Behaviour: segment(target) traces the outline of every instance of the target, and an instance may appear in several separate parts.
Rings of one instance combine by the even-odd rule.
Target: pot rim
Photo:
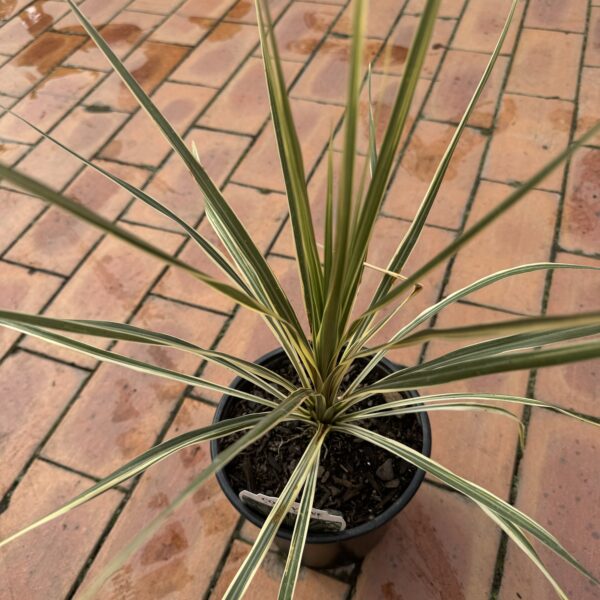
[[[306,543],[311,544],[337,543],[352,539],[368,533],[382,526],[393,518],[409,503],[424,480],[425,473],[422,469],[417,469],[412,479],[400,497],[385,510],[371,520],[354,527],[349,528],[339,532],[318,532],[308,533]],[[260,528],[264,523],[265,517],[252,510],[240,500],[238,495],[234,490],[223,468],[215,473],[220,486],[225,495],[242,516]],[[427,413],[415,413],[423,431],[423,444],[421,453],[428,457],[431,455],[431,427]],[[273,362],[283,354],[283,350],[279,348],[267,353],[253,362],[263,365]],[[228,403],[233,400],[233,396],[223,395],[216,409],[213,422],[220,421]],[[277,532],[277,537],[290,540],[294,529],[282,525]],[[379,364],[392,373],[400,367],[384,357]],[[210,442],[211,460],[218,455],[218,439]],[[232,382],[229,387],[236,388],[245,380],[238,375]],[[411,390],[402,393],[409,397],[419,397],[418,392]]]

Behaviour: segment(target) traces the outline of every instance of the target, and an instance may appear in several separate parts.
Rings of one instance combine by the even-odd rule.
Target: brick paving
[[[189,144],[195,141],[204,165],[220,186],[297,304],[299,299],[283,185],[270,126],[252,0],[85,0],[80,4]],[[158,441],[209,422],[218,396],[117,368],[0,329],[0,536],[6,535],[58,504]],[[418,266],[600,117],[600,4],[599,0],[522,0],[494,73],[458,148],[423,237],[407,270]],[[151,327],[251,359],[274,347],[261,320],[212,292],[29,196],[0,184],[0,307],[56,316],[121,320]],[[209,236],[201,197],[190,177],[60,1],[3,0],[0,4],[0,101],[118,175],[146,189]],[[475,507],[455,493],[430,480],[393,525],[383,542],[359,567],[331,572],[301,571],[299,598],[414,600],[534,600],[553,597],[544,579]],[[600,564],[600,485],[596,480],[600,454],[599,440],[591,427],[553,415],[523,411],[529,437],[522,453],[514,426],[491,415],[433,414],[434,457],[511,501],[551,528],[588,567]],[[0,599],[75,598],[107,560],[208,462],[208,448],[201,444],[0,551]],[[509,0],[443,0],[403,147],[377,229],[371,261],[384,265],[410,219],[495,43]],[[446,267],[432,274],[404,318],[485,273],[524,262],[555,260],[600,266],[600,138],[596,138],[567,165],[553,173],[522,203]],[[100,598],[220,598],[254,533],[229,506],[213,481],[182,508],[102,590]],[[324,148],[333,126],[337,151],[348,55],[348,0],[272,0],[286,73],[302,142],[313,206],[320,221],[325,187]],[[0,160],[37,177],[132,231],[209,272],[213,267],[166,221],[8,115],[0,116]],[[482,291],[439,315],[440,327],[526,315],[598,309],[600,276],[563,271],[550,276],[536,272]],[[453,390],[531,394],[599,417],[600,362],[596,361],[540,371],[490,376],[448,387]],[[375,60],[375,89],[381,91],[380,114],[386,119],[424,0],[373,0],[365,60]],[[117,350],[226,384],[231,376],[190,356],[118,343]],[[543,553],[565,590],[576,600],[598,598],[597,591],[560,561]],[[272,553],[247,597],[275,597],[282,562]],[[438,342],[426,348],[396,352],[394,359],[410,364],[453,348]],[[366,150],[366,97],[361,108],[360,153]],[[391,47],[390,77],[381,76],[386,45]],[[369,272],[363,288],[371,290],[378,279]]]

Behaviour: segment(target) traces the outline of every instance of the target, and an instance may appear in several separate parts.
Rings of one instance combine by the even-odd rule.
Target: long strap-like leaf
[[[516,189],[504,200],[442,250],[405,280],[386,294],[366,311],[362,316],[368,316],[378,311],[401,294],[411,285],[421,280],[442,262],[454,255],[464,246],[501,216],[509,209],[525,197],[527,193],[533,189],[539,184],[556,168],[573,154],[575,150],[584,144],[600,131],[600,122],[589,130],[538,171],[528,180]]]
[[[344,310],[344,319],[350,314],[353,302],[362,274],[364,261],[375,223],[380,211],[396,154],[428,49],[440,4],[440,0],[427,0],[404,67],[404,72],[377,160],[377,164],[366,195],[359,217],[356,221],[357,227],[352,236],[352,252],[348,270],[351,275],[347,288],[346,303]]]
[[[425,370],[409,375],[405,375],[401,372],[386,377],[374,384],[361,389],[354,397],[363,397],[370,393],[399,391],[446,383],[490,374],[547,367],[600,357],[600,339],[564,347],[502,354],[498,356],[485,357],[467,360],[460,364],[430,370]]]
[[[215,473],[224,467],[245,449],[285,419],[303,403],[306,397],[312,393],[310,390],[300,389],[290,395],[286,401],[282,403],[265,416],[236,442],[221,451],[215,458],[175,499],[169,506],[164,509],[129,542],[123,549],[118,552],[83,591],[81,598],[85,600],[93,599],[104,583],[157,531],[174,512],[178,508],[187,500]]]
[[[245,283],[227,261],[220,251],[209,241],[198,233],[195,229],[173,211],[140,189],[85,158],[20,115],[9,109],[3,109],[19,120],[87,166],[125,190],[145,204],[149,206],[175,223],[184,230],[187,234],[207,255],[217,266],[248,294],[250,294]]]
[[[269,308],[262,313],[279,320],[274,327],[278,335],[284,335],[288,328],[300,343],[307,347],[308,343],[292,307],[266,260],[254,243],[234,212],[224,199],[220,191],[191,151],[134,78],[73,0],[68,0],[69,5],[85,30],[108,60],[115,71],[156,125],[175,151],[181,158],[198,184],[205,199],[206,214],[217,234],[230,253],[260,302]],[[282,343],[284,349],[289,350],[290,344]]]
[[[41,328],[97,337],[148,344],[153,344],[165,346],[192,353],[212,362],[225,367],[277,397],[282,399],[286,396],[276,387],[266,382],[271,382],[290,392],[295,389],[288,381],[277,373],[261,365],[249,362],[221,352],[206,349],[171,335],[152,331],[132,325],[105,321],[62,319],[4,310],[0,310],[0,322],[35,326]]]
[[[461,339],[491,337],[497,337],[501,335],[531,332],[551,331],[568,327],[580,327],[586,325],[600,324],[600,312],[587,313],[570,315],[557,315],[527,318],[453,328],[430,328],[404,338],[400,341],[380,345],[357,353],[355,357],[362,357],[369,356],[381,351],[386,351],[438,339]]]
[[[427,395],[388,401],[386,403],[369,408],[357,410],[343,417],[343,421],[353,421],[384,416],[390,416],[391,412],[397,409],[401,410],[406,407],[418,405],[423,405],[423,410],[428,410],[428,406],[434,403],[458,401],[465,402],[477,402],[482,400],[515,404],[554,411],[594,426],[600,426],[600,422],[596,419],[587,417],[581,414],[558,405],[531,398],[501,394],[475,393],[446,393]]]
[[[583,269],[600,270],[600,268],[591,266],[565,263],[551,263],[531,263],[507,269],[490,274],[454,292],[423,311],[409,323],[403,327],[390,339],[388,343],[396,343],[403,339],[421,324],[427,321],[449,305],[479,290],[509,277],[541,270],[574,269]],[[346,392],[347,395],[351,394],[386,354],[386,350],[378,351],[349,387]]]
[[[179,268],[237,302],[255,311],[275,318],[279,318],[273,311],[265,307],[241,290],[219,281],[203,272],[198,270],[177,258],[171,256],[159,248],[121,227],[115,224],[80,204],[71,200],[37,180],[4,165],[0,164],[0,179],[6,179],[19,187],[52,204],[57,206],[81,220],[114,237],[160,260],[170,266]]]
[[[319,470],[319,456],[317,456],[312,465],[305,483],[302,498],[296,520],[278,595],[278,600],[292,600],[298,577],[304,552],[307,534],[310,523]]]
[[[318,460],[321,446],[329,429],[321,425],[307,447],[262,526],[250,552],[237,572],[221,600],[235,600],[242,598],[253,577],[270,548],[272,542],[283,520],[296,500],[314,462]]]
[[[594,576],[573,557],[560,543],[555,537],[532,519],[500,498],[478,485],[463,478],[429,458],[405,445],[358,426],[348,424],[334,427],[331,429],[344,432],[376,445],[403,459],[434,476],[447,485],[487,508],[513,525],[529,532],[541,542],[591,580],[598,583]]]
[[[493,70],[509,29],[519,0],[513,0],[512,4],[497,43],[480,80],[438,166],[423,200],[408,230],[389,263],[388,269],[392,271],[402,270],[420,236],[428,216],[432,208],[449,165],[467,123]],[[374,296],[373,303],[379,301],[390,288],[395,280],[385,275]]]
[[[178,372],[93,346],[77,340],[51,332],[39,327],[1,320],[0,324],[17,331],[78,352],[96,359],[128,368],[136,371],[153,375],[188,385],[207,389],[271,407],[277,406],[276,402],[256,395],[217,384],[196,376],[189,375]]]
[[[320,323],[323,301],[323,275],[320,264],[306,183],[302,154],[288,97],[286,85],[268,4],[265,0],[256,0],[257,18],[272,116],[286,188],[292,227],[298,259],[298,263],[311,330],[316,331]]]
[[[65,514],[125,481],[141,473],[150,467],[182,449],[208,440],[217,439],[253,427],[264,417],[265,413],[247,415],[219,422],[200,429],[193,430],[157,445],[121,467],[86,490],[61,507],[55,510],[8,537],[0,541],[0,548],[31,531]]]

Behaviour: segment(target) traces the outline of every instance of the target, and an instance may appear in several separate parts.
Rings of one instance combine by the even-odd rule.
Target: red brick
[[[47,131],[61,119],[81,98],[99,80],[100,74],[96,72],[60,67],[42,82],[13,107],[13,111],[42,130]],[[15,117],[9,114],[4,114],[0,119],[0,134],[2,138],[30,144],[36,143],[41,137],[36,131]]]
[[[238,67],[245,57],[257,43],[258,39],[255,27],[241,24],[222,22],[194,49],[172,76],[174,80],[182,81],[217,88],[222,86]]]
[[[454,132],[454,127],[434,122],[420,121],[411,137],[407,150],[404,154],[384,205],[384,211],[411,221],[416,214],[419,206],[425,195],[437,167]],[[474,129],[466,128],[463,133],[447,171],[433,208],[428,219],[428,223],[456,229],[460,227],[464,211],[475,183],[487,138]]]
[[[505,499],[509,497],[518,442],[518,425],[509,418],[480,411],[442,411],[429,413],[433,434],[432,458],[462,476],[480,485]],[[418,390],[422,394],[461,393],[503,394],[507,395],[526,396],[529,373],[525,370],[473,378]],[[493,323],[514,318],[504,313],[461,303],[449,306],[441,312],[435,326],[440,329],[485,323]],[[453,342],[442,340],[431,344],[427,349],[426,361],[442,355],[480,340],[462,340]],[[521,418],[523,410],[518,404],[499,404]]]
[[[67,5],[62,2],[38,0],[24,9],[21,13],[13,18],[4,25],[0,32],[0,53],[15,54],[19,51],[52,25],[53,21],[59,18],[69,10]]]
[[[593,571],[598,563],[598,538],[600,530],[600,515],[598,509],[598,494],[595,485],[600,455],[597,432],[592,425],[580,423],[563,416],[546,412],[533,414],[529,425],[526,452],[520,467],[517,507],[537,521],[555,535],[576,558]],[[502,600],[517,598],[549,598],[556,594],[535,565],[525,558],[519,549],[509,543],[499,597]],[[581,600],[592,600],[597,597],[597,587],[550,551],[536,544],[541,560],[562,586],[567,596]]]
[[[17,143],[5,143],[0,143],[0,157],[4,165],[13,166],[26,152],[30,150],[30,146],[25,144]]]
[[[24,312],[37,312],[44,306],[62,283],[61,278],[38,272],[32,272],[24,268],[0,261],[0,280],[2,284],[0,291],[0,304],[3,309]],[[0,330],[0,357],[4,356],[7,351],[19,336],[17,332],[4,328]]]
[[[438,77],[433,85],[430,97],[424,109],[424,115],[430,118],[458,123],[462,117],[487,65],[488,59],[486,55],[456,50],[448,50]],[[507,57],[499,57],[491,76],[486,85],[468,122],[470,125],[487,128],[492,126],[499,95],[504,78],[508,61]]]
[[[321,597],[330,600],[342,600],[347,597],[349,586],[322,573],[302,567],[299,577],[295,594],[300,598],[312,598]],[[261,600],[267,597],[276,597],[285,564],[284,559],[271,551],[266,557],[244,596],[248,600]],[[211,600],[217,600],[222,598],[228,586],[239,569],[250,550],[250,546],[240,541],[234,541],[220,577],[210,597]]]
[[[593,254],[600,254],[600,223],[598,217],[600,210],[600,149],[590,149],[586,148],[579,151],[572,160],[569,172],[567,192],[565,198],[563,217],[561,228],[560,243],[562,247],[568,250],[578,250]]]
[[[304,63],[322,39],[340,11],[338,7],[326,4],[319,4],[295,1],[275,26],[275,31],[277,38],[280,55],[283,60],[295,61]]]
[[[45,313],[53,317],[122,321],[130,316],[163,268],[162,262],[114,238],[106,238],[99,244],[52,302]],[[181,242],[181,238],[172,234],[128,226],[129,230],[153,243],[168,252],[173,252]],[[52,346],[52,355],[85,366],[92,367],[97,363],[94,359],[57,346]],[[47,342],[28,338],[24,343],[26,347],[48,352],[49,348]],[[101,341],[96,345],[104,347],[108,346],[108,341]]]
[[[46,32],[41,35],[31,44],[0,68],[0,92],[16,96],[21,96],[37,83],[55,67],[79,45],[83,42],[84,37],[69,35],[64,35],[52,32]]]
[[[438,14],[440,17],[453,18],[457,18],[461,15],[462,9],[465,3],[465,0],[447,0],[441,3]],[[405,13],[410,14],[420,14],[425,6],[425,0],[409,0],[408,4],[405,10]]]
[[[202,214],[204,207],[203,197],[196,182],[178,155],[172,155],[147,187],[146,191],[191,224],[195,224]],[[193,140],[197,147],[202,164],[209,175],[218,186],[222,185],[225,179],[249,143],[249,138],[201,129],[193,129],[184,140],[190,145]],[[168,228],[179,231],[178,227],[165,217],[140,202],[136,201],[125,215],[128,220]]]
[[[254,0],[238,0],[228,12],[225,18],[227,21],[240,22],[252,24],[256,24],[256,14]],[[289,0],[273,0],[269,2],[269,9],[273,20],[277,19],[289,4]],[[331,0],[329,4],[342,4],[344,0],[339,0],[335,1]],[[306,0],[308,2],[313,2],[313,0]],[[319,3],[319,0],[314,0],[315,2]]]
[[[240,69],[221,91],[216,99],[198,121],[198,125],[250,135],[256,135],[269,115],[269,103],[263,64],[261,58],[251,57]],[[284,75],[288,84],[295,78],[301,67],[299,63],[283,62]],[[242,105],[244,110],[240,111]]]
[[[568,364],[540,370],[536,378],[536,395],[539,399],[577,410],[581,412],[599,417],[600,413],[597,400],[597,391],[600,387],[600,360],[596,359],[588,361]],[[597,310],[600,287],[600,272],[572,270],[565,269],[553,272],[547,314],[576,314]],[[600,261],[559,252],[555,262],[583,264],[600,268]]]
[[[134,46],[150,31],[160,22],[160,16],[129,11],[123,11],[100,30],[101,35],[110,46],[113,52],[122,60]],[[66,64],[82,68],[111,71],[110,64],[93,41],[89,40],[71,56],[67,59]]]
[[[167,155],[171,148],[158,126],[150,118],[145,111],[138,111],[130,121],[124,126],[110,143],[102,151],[101,156],[105,158],[138,165],[158,166]],[[154,95],[153,99],[161,113],[179,133],[183,134],[199,113],[215,94],[213,89],[170,82],[165,82]]]
[[[183,14],[183,8],[167,18],[151,35],[152,40],[168,43],[195,46],[210,30],[215,24],[214,20],[201,17],[190,14]],[[202,12],[202,7],[195,3],[193,6]]]
[[[315,100],[321,102],[336,104],[344,104],[347,92],[347,80],[350,57],[350,40],[333,37],[329,37],[321,46],[292,90],[292,97]],[[366,40],[363,63],[365,67],[374,59],[381,46],[381,42],[377,40]]]
[[[0,229],[0,253],[3,253],[9,245],[13,243],[34,218],[39,214],[44,207],[44,203],[36,198],[14,191],[0,189],[0,222],[4,225]]]
[[[591,9],[588,33],[586,51],[584,59],[584,65],[600,67],[600,4],[597,8],[593,8]]]
[[[0,19],[5,20],[9,19],[15,15],[25,7],[29,4],[30,0],[13,0],[9,3],[6,3],[0,6]]]
[[[283,195],[272,193],[263,194],[255,190],[231,184],[224,191],[224,197],[236,213],[247,231],[261,252],[266,252],[287,213],[287,204]],[[170,268],[155,289],[157,293],[194,304],[228,312],[234,308],[234,302],[199,281],[193,281],[187,275]],[[203,271],[222,279],[224,274],[204,254],[193,242],[188,242],[181,254],[181,258]],[[223,248],[208,221],[204,219],[199,229],[201,234],[219,247]]]
[[[94,373],[75,404],[63,420],[43,450],[45,456],[81,471],[103,477],[152,446],[184,390],[185,384],[103,363]],[[132,322],[136,325],[154,331],[167,333],[195,343],[202,347],[210,347],[224,323],[223,317],[157,298],[148,298]],[[115,352],[183,373],[194,374],[202,360],[195,355],[161,347],[119,342],[115,347]]]
[[[97,28],[109,22],[123,7],[123,3],[118,0],[86,0],[78,5],[81,11],[93,24]],[[68,14],[55,25],[55,29],[62,32],[73,33],[84,33],[84,29],[79,23],[78,19],[72,14]]]
[[[169,0],[135,0],[127,6],[129,10],[139,11],[165,15],[169,13],[173,10],[173,3]]]
[[[418,17],[407,15],[401,18],[391,35],[387,46],[382,52],[375,64],[375,72],[386,72],[397,75],[404,73],[404,67],[419,21]],[[433,77],[455,26],[455,20],[438,19],[435,24],[430,45],[423,66],[420,76],[429,79]]]
[[[581,72],[581,76],[577,112],[577,126],[576,137],[580,136],[590,129],[600,121],[600,79],[598,76],[598,69],[594,68],[584,67]],[[587,144],[600,146],[600,134],[596,134]]]
[[[78,107],[71,112],[52,132],[53,137],[69,148],[88,158],[94,155],[120,126],[125,119],[125,115],[117,113],[88,113],[84,108]],[[24,173],[39,180],[53,188],[60,189],[81,169],[83,163],[49,140],[42,140],[19,165],[19,170]]]
[[[452,44],[453,48],[487,53],[491,53],[495,47],[509,12],[513,0],[500,0],[494,4],[494,10],[489,10],[489,4],[484,0],[478,0],[473,3],[469,3],[458,28]],[[502,53],[511,53],[514,47],[516,38],[523,12],[523,4],[518,4],[510,28],[502,48]]]
[[[484,598],[488,596],[492,582],[499,538],[498,532],[483,512],[457,494],[437,489],[430,486],[423,486],[413,500],[391,524],[388,534],[363,563],[356,587],[354,598],[360,600],[376,598],[428,600]]]
[[[120,492],[110,490],[94,501],[30,533],[0,550],[0,577],[3,583],[0,596],[4,600],[21,597],[33,600],[65,597],[85,564],[87,556],[93,549],[122,497]],[[41,461],[35,461],[11,497],[10,507],[0,516],[0,529],[3,538],[67,502],[92,485],[93,481]]]
[[[564,2],[560,0],[534,0],[528,4],[527,14],[525,20],[525,26],[544,29],[583,32],[585,31],[588,1],[584,0],[572,0],[569,2]]]
[[[305,169],[308,174],[327,144],[330,135],[342,114],[342,108],[334,106],[327,106],[303,100],[292,100],[292,109],[304,158]],[[233,181],[256,187],[279,191],[284,191],[284,185],[273,127],[269,125],[261,134],[233,176]]]
[[[531,191],[527,197],[503,215],[474,240],[460,251],[453,266],[449,285],[450,291],[455,291],[489,274],[522,264],[549,261],[559,200],[555,194],[539,191]],[[539,314],[546,275],[543,270],[503,280],[469,295],[469,299],[487,306],[529,314]],[[495,207],[511,193],[512,187],[483,181],[477,192],[466,226],[468,228]]]
[[[50,207],[41,217],[11,249],[7,256],[11,260],[33,267],[45,269],[66,275],[71,274],[84,256],[101,236],[100,232],[73,216],[56,207]],[[66,190],[67,196],[76,200],[106,218],[113,220],[121,213],[131,198],[127,192],[90,168],[86,168]],[[99,161],[99,165],[134,185],[141,185],[148,176],[147,172],[132,167]]]
[[[559,100],[535,98],[506,94],[503,99],[496,127],[483,171],[483,177],[498,181],[513,182],[523,182],[533,175],[568,145],[573,112],[573,104]],[[548,175],[538,186],[553,191],[560,191],[564,167],[560,166]]]
[[[583,36],[576,34],[551,31],[524,29],[522,33],[507,85],[507,91],[536,96],[553,97],[570,100],[574,99],[577,87],[578,71],[583,40]]]
[[[187,49],[179,46],[163,44],[157,42],[145,41],[123,62],[130,72],[147,93],[152,93],[162,81],[185,56]],[[133,112],[139,105],[135,99],[116,74],[112,73],[86,100],[86,104],[108,107],[120,111]]]
[[[384,39],[388,36],[390,30],[401,10],[401,6],[396,0],[385,0],[369,4],[368,18],[366,34],[369,37]],[[352,31],[352,3],[347,7],[333,29],[337,33],[351,35]]]
[[[215,479],[211,478],[188,502],[181,506],[160,530],[104,585],[97,598],[115,598],[127,594],[138,597],[165,597],[175,594],[180,600],[196,598],[207,592],[213,576],[225,551],[231,534],[238,520],[238,514],[222,493]],[[86,587],[86,583],[168,503],[174,500],[177,495],[210,461],[208,443],[203,443],[180,452],[149,470],[144,476],[92,566],[89,575],[82,585],[82,592]],[[186,400],[167,436],[172,436],[210,424],[212,409],[195,401]]]
[[[83,382],[86,375],[83,371],[19,351],[7,357],[0,367],[0,396],[2,400],[2,416],[0,454],[3,466],[0,476],[0,497],[5,494],[21,471]]]

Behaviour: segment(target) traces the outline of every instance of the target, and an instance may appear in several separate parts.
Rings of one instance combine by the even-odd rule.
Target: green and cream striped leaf
[[[57,206],[81,220],[114,237],[160,260],[167,265],[179,268],[237,302],[255,311],[275,318],[279,318],[276,314],[239,289],[217,280],[203,272],[198,270],[177,258],[171,256],[159,248],[90,210],[84,206],[69,199],[38,181],[17,171],[0,164],[0,179],[6,179],[19,187],[48,202]]]
[[[104,169],[100,166],[90,161],[52,136],[36,126],[20,115],[9,109],[4,109],[9,113],[84,164],[125,190],[145,204],[149,206],[175,223],[184,230],[189,237],[200,247],[213,262],[241,288],[250,295],[245,283],[227,261],[220,251],[210,242],[202,236],[191,226],[174,212],[142,190]]]
[[[191,151],[134,78],[73,0],[68,0],[69,5],[82,26],[110,63],[112,67],[142,107],[158,127],[174,150],[179,155],[198,184],[205,200],[206,214],[215,231],[227,249],[260,303],[266,308],[261,313],[275,319],[272,330],[279,337],[286,352],[291,353],[290,359],[296,362],[296,356],[287,334],[293,335],[304,347],[309,345],[288,299],[265,259],[252,240],[234,212],[225,200],[217,187]],[[302,374],[301,365],[297,365]]]
[[[554,411],[591,425],[600,426],[600,420],[588,417],[577,412],[552,403],[545,402],[540,400],[518,396],[501,394],[473,393],[446,393],[442,394],[434,394],[396,400],[389,400],[384,404],[358,410],[347,415],[343,420],[352,421],[386,415],[389,411],[422,404],[426,406],[432,403],[452,401],[468,402],[489,401],[509,403]]]
[[[488,227],[507,211],[525,197],[527,193],[540,184],[550,173],[571,156],[574,152],[597,134],[600,130],[600,122],[599,122],[546,164],[524,183],[514,190],[511,194],[447,246],[405,280],[382,297],[379,301],[374,303],[359,319],[370,316],[383,308],[401,294],[411,285],[421,280],[430,272],[445,260],[453,256],[464,246]]]
[[[505,269],[486,276],[452,293],[423,311],[391,337],[388,343],[393,344],[399,342],[420,325],[428,321],[446,307],[471,294],[481,289],[510,277],[533,272],[547,270],[570,269],[600,270],[600,268],[587,265],[560,263],[543,262],[541,263],[531,263]],[[386,354],[385,350],[377,352],[349,387],[346,394],[351,394]]]
[[[189,375],[154,365],[110,351],[102,349],[68,337],[57,334],[35,326],[0,320],[0,324],[14,330],[80,353],[105,362],[114,364],[128,368],[132,370],[156,376],[192,386],[211,390],[222,394],[226,394],[273,408],[277,406],[276,402],[239,390],[220,385],[199,377]]]
[[[376,383],[362,388],[353,395],[354,399],[361,398],[374,393],[386,393],[442,384],[489,374],[507,372],[517,370],[526,370],[547,367],[596,358],[600,356],[600,340],[586,342],[557,348],[536,350],[510,353],[464,361],[459,364],[429,370],[425,369],[415,373],[406,375],[401,371],[385,377]]]
[[[319,458],[318,454],[311,466],[305,483],[302,498],[296,520],[278,595],[278,600],[292,600],[298,578],[310,523],[316,488],[318,479],[319,463]]]
[[[466,361],[518,350],[529,349],[592,336],[600,334],[600,326],[591,326],[577,327],[544,332],[519,334],[477,343],[459,349],[440,356],[420,365],[408,368],[404,372],[405,376],[425,370],[431,370],[456,364],[461,364]]]
[[[0,541],[0,548],[31,531],[65,514],[98,496],[108,490],[137,475],[171,455],[187,447],[206,441],[226,436],[253,427],[264,417],[266,413],[259,413],[235,418],[212,424],[206,427],[190,431],[155,446],[121,467],[86,490],[58,509],[48,514],[15,533]]]
[[[561,600],[570,600],[558,583],[552,576],[544,564],[533,546],[520,528],[514,525],[509,521],[502,518],[482,504],[477,503],[487,516],[497,524],[507,535],[526,555],[536,566],[542,573],[552,586]]]
[[[118,570],[124,565],[126,561],[152,537],[172,514],[202,486],[211,476],[224,467],[241,452],[277,425],[291,416],[313,391],[306,389],[299,389],[291,394],[287,399],[262,418],[245,434],[231,445],[221,451],[205,469],[165,508],[147,525],[121,550],[117,553],[83,591],[80,597],[84,600],[89,600],[94,598],[105,582]]]
[[[352,236],[352,253],[347,268],[351,275],[346,291],[348,298],[354,299],[362,275],[363,265],[376,219],[380,211],[396,154],[409,112],[431,38],[441,0],[427,0],[405,64],[404,72],[378,156],[376,168],[374,172],[357,220],[357,227]],[[344,318],[348,317],[352,307],[349,301],[344,310]]]
[[[298,260],[297,262],[304,291],[305,303],[312,331],[316,331],[319,327],[323,304],[323,275],[320,263],[307,189],[302,154],[287,93],[287,90],[267,0],[256,0],[258,25],[272,116],[286,188],[292,227]]]
[[[377,353],[415,344],[420,344],[437,339],[449,340],[488,337],[510,334],[553,331],[570,327],[581,327],[587,325],[600,325],[600,312],[587,313],[570,315],[548,316],[510,320],[496,323],[489,323],[462,327],[441,329],[429,328],[404,338],[400,341],[378,346],[358,352],[355,356],[358,358],[372,355]]]
[[[252,579],[270,548],[280,526],[299,494],[310,472],[313,463],[318,460],[319,455],[323,441],[327,433],[327,428],[320,425],[292,473],[279,497],[262,526],[250,552],[237,572],[227,590],[223,596],[223,600],[235,600],[242,598]]]
[[[419,238],[435,200],[457,146],[467,123],[479,99],[496,63],[513,18],[515,10],[519,0],[513,0],[512,4],[500,35],[481,78],[458,125],[457,126],[432,179],[421,204],[408,230],[389,263],[388,270],[393,271],[402,270]],[[374,296],[374,303],[381,299],[393,284],[394,280],[389,277],[384,277]]]
[[[407,414],[416,414],[425,412],[448,411],[467,411],[472,410],[477,411],[481,411],[500,415],[515,421],[519,427],[521,443],[524,439],[524,426],[521,420],[518,416],[503,408],[491,404],[487,404],[476,402],[440,402],[435,404],[419,405],[415,404],[410,406],[398,408],[389,408],[388,410],[372,413],[366,418],[387,418],[393,416],[399,416]],[[365,420],[365,416],[358,413],[352,413],[341,420],[342,423],[347,422],[353,422]]]
[[[0,322],[29,325],[45,329],[55,330],[78,334],[124,341],[165,346],[194,354],[214,363],[225,367],[231,370],[239,376],[257,385],[282,400],[286,395],[278,388],[266,382],[270,382],[280,386],[289,393],[295,389],[285,378],[265,367],[218,351],[205,349],[194,344],[171,335],[155,332],[128,324],[104,321],[60,319],[11,311],[0,310]]]
[[[392,440],[374,432],[355,425],[347,424],[333,427],[333,431],[341,431],[378,446],[401,458],[432,475],[450,487],[462,493],[475,502],[484,506],[514,526],[527,531],[551,550],[595,583],[599,583],[594,576],[573,557],[560,543],[557,539],[538,523],[505,501],[480,486],[463,478],[415,450],[399,442]]]
[[[349,298],[345,293],[345,282],[351,274],[348,269],[348,258],[352,251],[352,245],[355,241],[351,233],[353,209],[356,205],[353,195],[360,90],[363,74],[363,55],[367,8],[365,0],[354,0],[352,8],[352,40],[350,54],[347,94],[344,123],[345,127],[341,166],[338,182],[337,199],[335,214],[335,232],[333,243],[331,275],[327,281],[322,321],[314,337],[315,352],[320,373],[324,376],[329,370],[340,346],[340,335],[344,328],[344,320],[340,309]]]

